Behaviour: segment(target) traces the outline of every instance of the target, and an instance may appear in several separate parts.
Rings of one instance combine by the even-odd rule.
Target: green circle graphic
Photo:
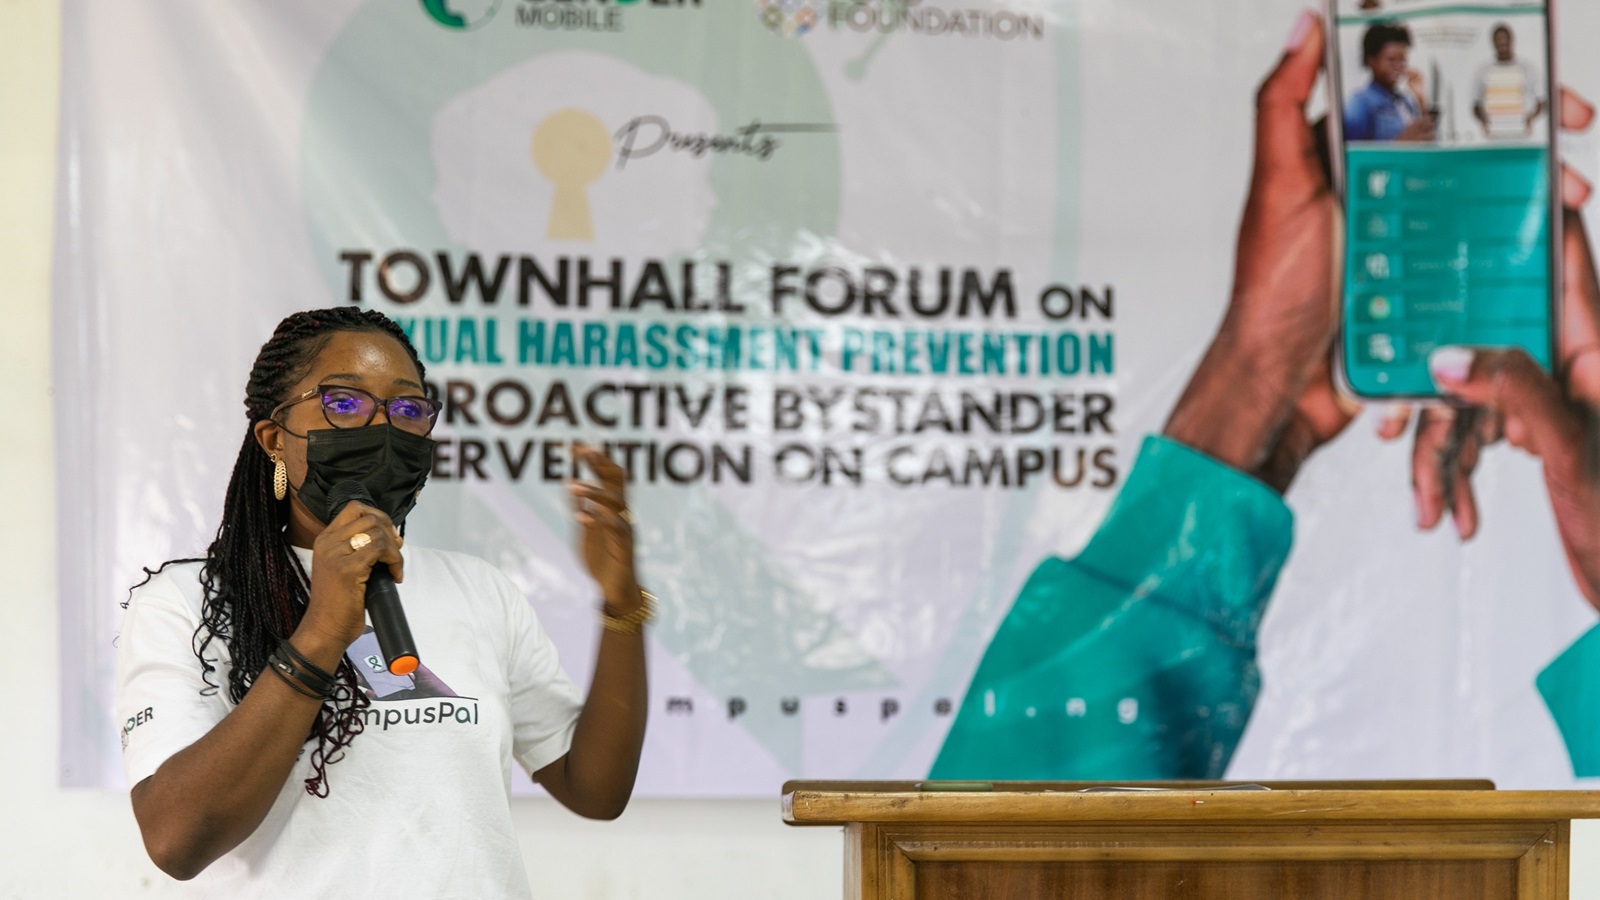
[[[478,0],[478,9],[457,9],[464,5],[462,0],[420,0],[423,10],[440,25],[454,30],[469,31],[481,28],[493,18],[505,0]]]

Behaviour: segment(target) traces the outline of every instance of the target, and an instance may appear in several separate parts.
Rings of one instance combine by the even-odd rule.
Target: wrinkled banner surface
[[[1113,0],[635,0],[399,0],[220,3],[66,3],[55,336],[60,462],[64,784],[121,784],[109,692],[120,601],[145,566],[204,550],[245,421],[240,400],[251,358],[282,315],[303,308],[351,303],[389,313],[413,336],[444,406],[435,467],[407,539],[486,556],[521,585],[580,682],[593,660],[596,592],[575,558],[566,493],[573,440],[603,443],[630,471],[643,579],[664,603],[651,632],[651,720],[640,790],[657,795],[769,795],[785,778],[1062,777],[1493,777],[1505,785],[1567,786],[1600,719],[1580,677],[1539,691],[1535,681],[1597,618],[1573,578],[1536,458],[1489,446],[1473,479],[1483,523],[1473,540],[1416,528],[1408,440],[1380,442],[1373,408],[1307,461],[1286,496],[1157,436],[1226,309],[1252,153],[1256,87],[1281,56],[1300,8],[1287,0],[1120,2]],[[1599,96],[1599,10],[1566,3],[1556,48],[1568,83]],[[1572,167],[1594,180],[1593,138],[1563,144]]]

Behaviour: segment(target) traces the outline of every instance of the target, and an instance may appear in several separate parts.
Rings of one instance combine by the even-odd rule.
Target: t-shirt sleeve
[[[511,637],[509,659],[509,702],[513,731],[513,756],[531,774],[567,754],[582,705],[581,694],[561,665],[556,648],[523,595],[504,576],[499,576],[501,594],[505,602]]]
[[[1363,94],[1358,93],[1349,98],[1345,105],[1343,113],[1344,138],[1349,141],[1369,140],[1373,139],[1373,131],[1371,111]]]
[[[186,575],[169,569],[153,577],[134,592],[124,617],[116,655],[115,708],[119,722],[125,775],[131,787],[151,775],[171,756],[194,743],[225,717],[231,707],[221,689],[212,689],[202,677],[201,665],[193,649],[193,638],[198,622],[197,613],[175,580]],[[226,666],[219,665],[210,677],[214,684],[225,685]],[[214,642],[207,652],[223,650]]]

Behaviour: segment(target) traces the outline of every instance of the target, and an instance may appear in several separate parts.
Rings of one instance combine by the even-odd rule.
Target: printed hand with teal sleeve
[[[1116,780],[1220,777],[1228,765],[1260,690],[1255,632],[1292,541],[1293,515],[1277,493],[1260,482],[1165,437],[1147,437],[1126,483],[1089,545],[1073,559],[1048,558],[1033,572],[990,642],[931,772],[930,779]]]

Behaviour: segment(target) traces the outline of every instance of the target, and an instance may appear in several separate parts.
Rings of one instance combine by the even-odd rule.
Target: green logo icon
[[[441,26],[455,30],[466,31],[477,29],[491,19],[505,0],[421,0],[421,4],[425,12]]]

